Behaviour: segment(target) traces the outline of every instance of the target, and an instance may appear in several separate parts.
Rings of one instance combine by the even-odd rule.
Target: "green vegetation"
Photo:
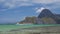
[[[26,24],[28,23],[29,24],[34,24],[36,20],[36,17],[34,16],[32,17],[27,17],[22,21],[18,23],[23,24],[27,23]]]
[[[56,24],[56,22],[53,18],[47,17],[39,18],[32,16],[34,17],[27,17],[22,21],[18,23],[23,24],[40,24],[42,21],[42,24]],[[38,19],[38,20],[37,21],[37,19]],[[38,23],[38,21],[39,21],[39,22]]]
[[[41,19],[44,23],[45,24],[56,24],[56,22],[53,18],[49,18],[43,17],[45,18],[41,18]]]

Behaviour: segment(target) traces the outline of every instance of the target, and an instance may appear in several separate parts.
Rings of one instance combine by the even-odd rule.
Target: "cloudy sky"
[[[38,16],[38,15],[41,11],[42,9],[46,8],[51,10],[51,12],[55,13],[60,14],[60,0],[0,0],[0,23],[5,23],[9,22],[10,23],[14,22],[18,22],[24,19],[24,17],[29,16]]]

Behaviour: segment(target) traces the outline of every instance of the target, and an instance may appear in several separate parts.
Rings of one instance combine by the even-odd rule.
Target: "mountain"
[[[60,14],[56,14],[52,13],[49,9],[43,9],[37,17],[33,16],[35,17],[27,17],[22,21],[18,23],[22,24],[60,24]]]
[[[60,17],[60,14],[54,14],[58,17]]]
[[[36,17],[34,16],[30,17],[27,17],[22,21],[18,23],[22,24],[34,24],[36,21]]]
[[[48,9],[43,9],[45,10],[42,10],[40,14],[39,13],[38,18],[48,17],[47,18],[49,17],[54,18],[55,15]]]
[[[48,24],[60,24],[60,14],[56,14],[52,13],[49,9],[43,9],[39,15],[38,14],[38,18],[41,18],[39,20],[43,22],[41,23]],[[39,23],[40,23],[40,22],[39,21]]]
[[[56,14],[54,15],[58,18],[55,19],[58,25],[59,23],[60,25],[60,14]]]

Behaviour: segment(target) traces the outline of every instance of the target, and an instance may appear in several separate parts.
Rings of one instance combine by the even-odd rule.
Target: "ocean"
[[[27,24],[25,25],[0,25],[0,31],[7,31],[15,29],[19,29],[26,28],[38,27],[50,26],[60,26],[57,24],[52,24],[50,25],[49,23],[48,25],[44,24],[46,25],[40,24],[41,25],[37,24],[39,25],[34,24],[36,25],[30,24],[31,25]]]

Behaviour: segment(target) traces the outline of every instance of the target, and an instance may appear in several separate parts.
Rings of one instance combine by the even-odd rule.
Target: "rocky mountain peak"
[[[38,16],[38,18],[48,17],[52,17],[53,19],[54,15],[49,9],[43,9]]]

